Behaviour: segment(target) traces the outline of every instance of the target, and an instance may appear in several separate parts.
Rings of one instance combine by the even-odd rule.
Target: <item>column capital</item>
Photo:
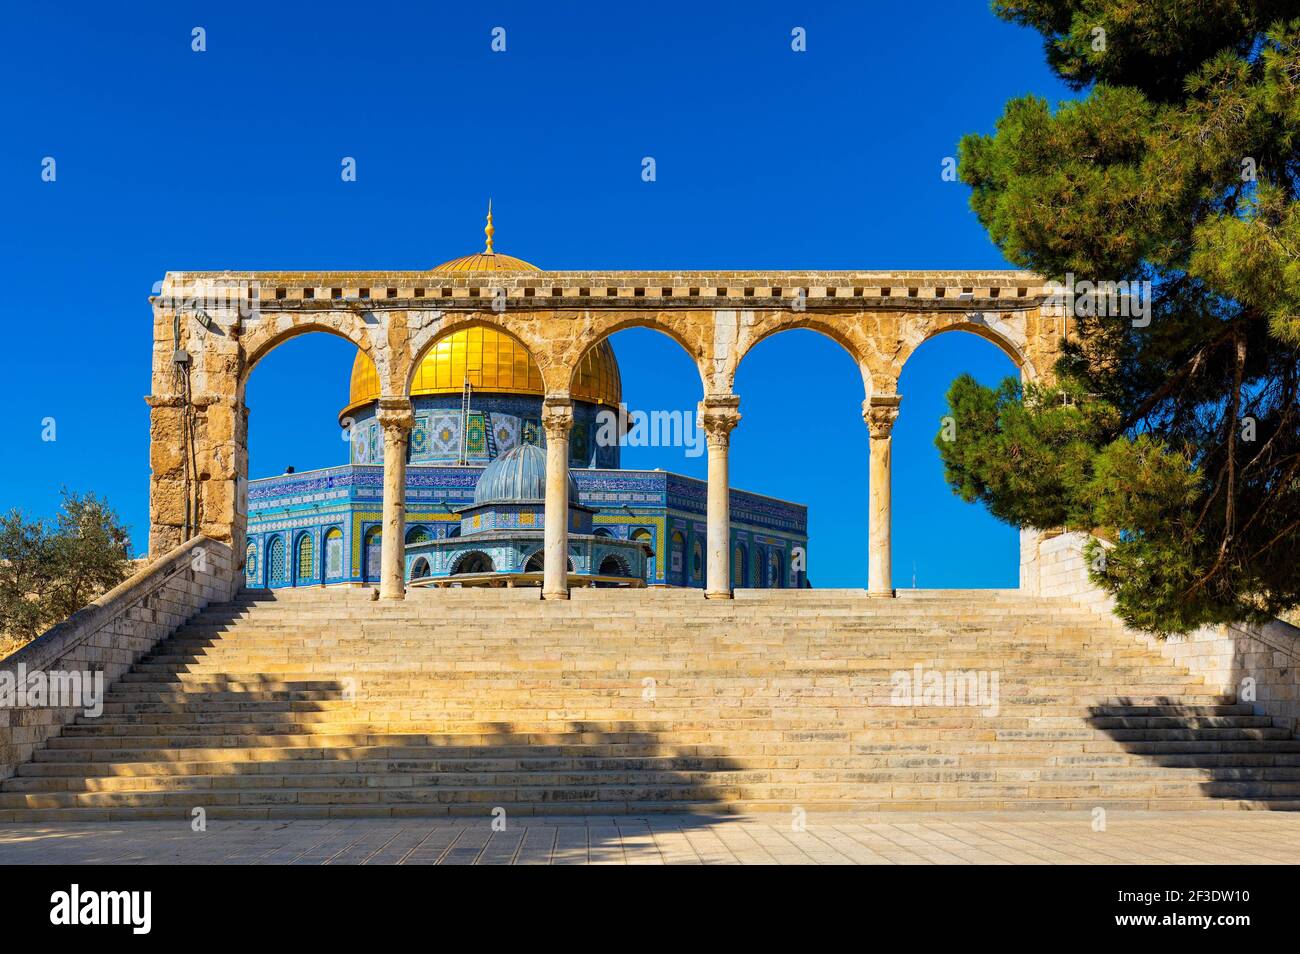
[[[880,394],[869,397],[862,403],[863,418],[869,429],[871,439],[883,439],[889,437],[897,417],[902,397],[896,394],[888,395]]]
[[[563,439],[567,437],[572,426],[574,417],[572,400],[568,398],[548,397],[543,400],[541,422],[548,439]]]
[[[385,431],[386,436],[391,432],[404,436],[412,430],[414,425],[414,415],[412,403],[407,398],[384,398],[380,397],[376,417],[377,421]]]
[[[710,443],[728,444],[731,431],[738,425],[742,417],[738,410],[740,399],[735,395],[711,395],[699,402],[698,409],[701,422]]]

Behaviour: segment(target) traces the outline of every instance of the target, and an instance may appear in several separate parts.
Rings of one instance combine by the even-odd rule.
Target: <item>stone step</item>
[[[1290,800],[1300,804],[1300,782],[1202,780],[1064,783],[986,782],[853,783],[853,797],[845,797],[842,785],[818,782],[775,784],[711,777],[705,779],[639,783],[600,778],[573,784],[438,785],[343,788],[274,787],[163,791],[0,792],[0,809],[115,808],[205,808],[270,805],[416,805],[477,804],[486,816],[493,807],[509,808],[517,803],[685,801],[723,803],[734,801],[782,801],[792,806],[815,801],[834,805],[878,798],[882,803],[952,799],[981,799],[990,801],[1045,800],[1091,801],[1093,806],[1109,800],[1213,799]]]
[[[486,814],[497,804],[516,814],[672,810],[734,811],[1064,808],[1300,808],[1300,741],[1246,704],[1235,704],[1111,620],[1063,600],[1030,600],[1015,592],[917,592],[882,601],[858,591],[746,591],[731,601],[705,601],[698,591],[576,592],[568,602],[542,602],[535,591],[416,591],[402,603],[373,602],[367,589],[332,588],[252,593],[205,611],[142,659],[108,691],[102,715],[76,719],[0,786],[0,820],[181,817],[201,806],[213,817],[282,818]],[[998,673],[997,706],[892,706],[893,675],[914,667]]]

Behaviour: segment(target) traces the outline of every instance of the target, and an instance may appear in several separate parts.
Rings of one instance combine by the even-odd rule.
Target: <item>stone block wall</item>
[[[158,642],[210,603],[230,599],[238,589],[240,579],[228,545],[199,535],[152,562],[112,590],[0,662],[0,674],[11,674],[15,681],[22,666],[26,674],[61,672],[92,673],[102,670],[105,690]],[[0,705],[0,779],[12,776],[18,765],[28,761],[42,744],[83,711],[81,707],[21,707]]]
[[[1204,678],[1207,684],[1233,699],[1253,705],[1255,714],[1270,716],[1274,724],[1300,736],[1300,629],[1283,621],[1277,620],[1259,626],[1242,624],[1207,626],[1188,634],[1172,636],[1162,640],[1136,632],[1134,636],[1159,651],[1165,658]],[[1111,614],[1113,603],[1108,594],[1091,584],[1082,552],[1087,536],[1079,533],[1041,534],[1035,553],[1024,561],[1034,569],[1027,577],[1037,585],[1027,588],[1041,596],[1069,597],[1101,614]]]

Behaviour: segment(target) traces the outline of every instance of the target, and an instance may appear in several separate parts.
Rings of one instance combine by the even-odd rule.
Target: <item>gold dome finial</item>
[[[486,223],[484,231],[486,237],[485,254],[494,254],[493,247],[493,238],[495,230],[493,225],[492,202],[490,197]]]

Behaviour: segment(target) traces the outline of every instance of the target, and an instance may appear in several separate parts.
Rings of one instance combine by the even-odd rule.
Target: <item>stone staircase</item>
[[[535,590],[414,590],[404,603],[371,602],[367,590],[317,589],[247,594],[195,616],[109,689],[101,718],[79,718],[0,786],[0,821],[171,817],[292,818],[356,816],[530,814],[668,811],[910,810],[1300,808],[1300,740],[1207,687],[1107,620],[1068,602],[1025,598],[1012,591],[904,591],[897,600],[872,600],[859,591],[741,591],[733,601],[705,601],[698,592],[579,590],[569,602],[541,602]],[[997,673],[997,697],[894,705],[895,681],[912,679],[923,673]]]

